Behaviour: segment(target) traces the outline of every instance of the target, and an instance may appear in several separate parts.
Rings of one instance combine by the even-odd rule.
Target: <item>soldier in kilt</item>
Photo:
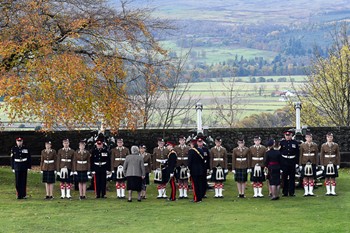
[[[80,141],[79,144],[79,148],[75,153],[75,155],[73,161],[73,169],[76,181],[77,181],[79,188],[79,199],[81,200],[86,198],[86,191],[87,187],[86,184],[89,178],[90,174],[90,166],[91,168],[90,161],[91,153],[85,149],[85,145],[86,145],[85,141]]]
[[[50,142],[49,140],[45,142],[45,149],[41,151],[41,158],[40,167],[42,175],[42,181],[45,185],[46,192],[46,196],[45,199],[53,199],[53,189],[55,181],[57,157],[57,154],[55,150],[51,148],[51,140]]]
[[[126,183],[126,179],[125,175],[123,171],[123,165],[127,155],[131,154],[130,153],[129,149],[123,146],[123,139],[118,137],[117,142],[117,147],[116,147],[111,150],[111,161],[113,177],[113,180],[116,181],[116,188],[117,198],[125,198]]]
[[[211,177],[211,181],[215,182],[214,184],[215,194],[214,198],[223,198],[223,196],[222,191],[224,186],[223,182],[226,181],[226,175],[228,171],[227,166],[227,152],[226,148],[222,147],[222,140],[220,137],[216,137],[215,141],[215,145],[210,151],[210,159]]]
[[[316,174],[316,170],[318,151],[318,145],[312,141],[312,134],[308,131],[305,136],[306,142],[302,143],[300,146],[300,156],[299,161],[300,165],[299,168],[301,172],[301,178],[303,182],[304,192],[305,190],[304,196],[314,196],[313,189],[314,189]]]
[[[255,136],[254,139],[254,145],[249,148],[249,166],[248,173],[251,173],[250,178],[250,180],[253,184],[254,198],[261,198],[264,196],[262,193],[263,182],[265,181],[264,168],[264,159],[266,154],[266,150],[267,150],[265,146],[261,145],[261,140],[260,136]]]
[[[166,173],[166,169],[165,165],[168,159],[168,155],[169,151],[168,150],[164,145],[165,144],[164,139],[160,138],[158,138],[158,147],[154,148],[152,156],[152,170],[154,170],[154,181],[157,185],[158,194],[157,199],[166,198],[167,198],[166,193],[166,185],[168,181],[168,177]]]
[[[72,172],[73,164],[73,159],[75,151],[69,147],[69,140],[70,139],[67,138],[63,139],[63,148],[59,149],[57,153],[57,180],[60,181],[61,196],[61,200],[62,199],[66,198],[71,199],[71,190],[73,178],[73,170]]]
[[[145,171],[145,177],[146,178],[142,179],[142,184],[141,197],[142,199],[146,199],[147,184],[148,186],[150,183],[149,176],[149,172],[150,174],[152,164],[151,159],[151,154],[146,152],[147,147],[144,145],[142,145],[139,147],[140,151],[140,156],[144,157],[143,158]]]
[[[325,177],[326,195],[329,196],[336,196],[335,190],[336,184],[336,177],[338,177],[338,170],[340,167],[340,154],[339,147],[337,143],[333,142],[333,134],[329,132],[326,136],[327,140],[327,142],[323,144],[322,143],[320,154],[320,163]]]
[[[238,197],[241,198],[245,198],[245,191],[247,179],[247,173],[249,161],[248,162],[249,156],[249,148],[248,148],[244,146],[245,142],[244,139],[240,138],[237,142],[238,145],[239,146],[233,149],[232,160],[232,166],[233,170],[232,171],[234,175],[234,179],[237,183],[238,193],[239,193]]]
[[[179,199],[188,198],[187,192],[188,190],[188,180],[190,176],[189,177],[188,162],[188,152],[190,148],[190,147],[185,144],[186,137],[182,136],[183,135],[179,136],[179,145],[175,146],[175,148],[174,149],[177,155],[177,160],[176,171],[175,175],[178,182],[179,195]]]

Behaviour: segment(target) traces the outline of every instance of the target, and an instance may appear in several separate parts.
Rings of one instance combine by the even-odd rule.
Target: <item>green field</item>
[[[303,190],[298,189],[295,198],[282,198],[278,201],[272,202],[267,197],[260,199],[252,199],[252,191],[249,183],[246,192],[247,198],[243,199],[237,198],[237,190],[230,173],[225,184],[224,199],[214,199],[212,190],[207,192],[208,198],[198,204],[192,203],[188,200],[178,200],[174,202],[156,199],[156,188],[154,184],[150,185],[148,191],[148,199],[139,203],[135,201],[129,203],[125,200],[115,199],[114,183],[109,183],[110,192],[107,193],[108,199],[93,199],[93,192],[88,192],[88,200],[78,201],[78,192],[74,192],[72,201],[59,199],[58,183],[55,184],[55,199],[51,201],[44,200],[45,189],[39,172],[30,171],[29,178],[28,193],[30,197],[26,200],[15,200],[14,176],[8,167],[0,168],[2,189],[0,193],[1,206],[0,217],[0,232],[292,232],[298,233],[303,232],[349,232],[348,222],[350,211],[350,199],[349,195],[350,189],[348,182],[350,178],[350,169],[340,169],[340,176],[337,181],[337,197],[324,196],[325,188],[321,187],[315,190],[316,197],[302,197]],[[264,185],[264,194],[267,195],[267,189]],[[193,192],[189,192],[190,198]]]

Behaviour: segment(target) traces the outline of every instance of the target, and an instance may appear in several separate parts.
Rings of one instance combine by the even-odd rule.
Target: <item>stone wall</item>
[[[70,139],[72,149],[77,149],[79,140],[92,136],[96,132],[88,131],[59,131],[50,133],[27,131],[18,131],[16,132],[0,132],[0,165],[8,164],[10,148],[15,144],[15,138],[19,136],[23,137],[25,143],[30,149],[34,157],[38,157],[41,151],[44,147],[44,142],[47,137],[51,139],[53,148],[58,149],[62,147],[62,139],[66,137]],[[244,137],[246,142],[246,145],[249,146],[253,144],[253,137],[256,135],[260,135],[264,143],[270,138],[279,139],[283,138],[283,132],[288,128],[241,128],[237,129],[223,128],[212,128],[206,133],[213,138],[220,136],[223,140],[223,146],[227,148],[229,152],[235,147],[237,138]],[[163,130],[153,129],[147,130],[138,130],[132,131],[120,130],[117,136],[123,137],[125,146],[129,147],[133,145],[145,144],[150,152],[157,144],[157,137],[163,137],[166,141],[169,140],[177,142],[177,138],[179,135],[183,135],[187,137],[195,135],[195,130],[189,129],[167,129],[163,135]],[[326,140],[325,136],[327,132],[333,132],[334,136],[334,141],[338,143],[340,146],[342,154],[342,166],[350,165],[350,142],[349,127],[319,127],[308,129],[314,134],[314,141],[320,145]]]

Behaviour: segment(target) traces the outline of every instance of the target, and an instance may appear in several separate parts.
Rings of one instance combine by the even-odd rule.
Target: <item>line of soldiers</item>
[[[158,146],[153,149],[152,155],[146,152],[146,145],[140,145],[140,154],[143,158],[146,172],[146,176],[143,182],[141,197],[146,200],[146,190],[149,183],[149,174],[152,170],[154,174],[154,181],[157,185],[158,194],[157,198],[167,198],[166,191],[166,185],[170,182],[171,192],[169,200],[176,200],[176,182],[179,192],[179,199],[188,198],[189,179],[193,189],[193,202],[201,202],[206,195],[208,177],[214,184],[215,198],[223,198],[224,183],[228,174],[227,151],[222,145],[222,141],[220,137],[215,138],[215,146],[209,150],[204,144],[204,137],[191,140],[187,146],[185,136],[179,136],[179,145],[172,142],[165,142],[162,138],[158,138]],[[123,170],[123,166],[126,156],[130,154],[129,148],[124,147],[122,138],[117,138],[117,146],[109,151],[105,145],[103,139],[97,139],[94,147],[91,151],[85,150],[86,141],[80,141],[78,150],[74,150],[69,147],[69,138],[62,141],[63,147],[56,152],[51,146],[51,141],[45,141],[45,148],[41,153],[41,161],[40,166],[46,189],[46,199],[53,199],[53,185],[56,180],[60,182],[61,198],[71,199],[71,189],[74,177],[79,184],[80,199],[86,199],[86,184],[92,177],[96,198],[106,198],[106,189],[107,179],[111,179],[116,182],[116,192],[117,198],[125,198],[126,180]],[[316,143],[312,142],[312,134],[308,132],[305,137],[306,141],[299,146],[298,142],[292,139],[293,134],[290,130],[283,133],[285,138],[280,141],[279,151],[281,155],[278,162],[281,168],[283,184],[283,196],[295,196],[295,177],[296,169],[300,170],[305,192],[304,196],[314,196],[313,189],[315,184],[316,172],[316,166],[320,164],[325,177],[326,195],[336,195],[335,188],[340,162],[339,145],[333,142],[333,133],[326,134],[327,142],[322,144],[318,158],[319,149]],[[245,146],[245,142],[243,138],[237,140],[237,145],[232,152],[232,172],[237,183],[238,197],[244,198],[249,173],[252,184],[255,198],[263,197],[262,191],[263,183],[268,176],[265,161],[267,148],[261,144],[261,136],[254,136],[254,144],[249,148]],[[11,165],[16,177],[17,199],[26,198],[26,190],[27,170],[31,168],[31,156],[28,148],[23,145],[23,138],[19,137],[16,141],[16,145],[11,150]]]

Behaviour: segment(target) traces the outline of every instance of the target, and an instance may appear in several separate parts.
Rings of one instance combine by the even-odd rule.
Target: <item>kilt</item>
[[[137,191],[140,192],[142,188],[142,177],[136,176],[128,176],[127,178],[126,176],[127,182],[127,190]]]
[[[163,169],[161,170],[162,176],[162,180],[160,181],[154,180],[154,183],[159,184],[165,184],[169,181],[170,175],[167,170],[168,169]]]
[[[43,171],[42,178],[42,182],[45,183],[52,184],[50,183],[55,183],[55,176],[54,171]]]
[[[226,173],[224,172],[224,179],[222,180],[217,180],[216,174],[217,168],[215,167],[214,166],[213,171],[211,175],[211,181],[216,182],[222,182],[226,181]],[[222,170],[224,171],[224,169]]]
[[[73,176],[70,176],[71,171],[72,170],[68,169],[68,175],[64,178],[59,178],[61,177],[57,175],[57,181],[64,183],[72,183],[73,181]]]
[[[234,178],[235,176],[235,181],[238,182],[246,182],[247,180],[247,169],[235,169],[236,172]]]
[[[301,179],[305,178],[304,177],[308,178],[312,178],[316,179],[316,165],[314,164],[312,164],[312,168],[313,174],[310,176],[305,176],[305,165],[302,165],[301,175]]]
[[[188,178],[182,179],[180,179],[181,166],[179,166],[175,168],[175,178],[178,180],[188,180]],[[187,172],[189,172],[189,171],[186,167],[186,175],[187,177]]]
[[[77,175],[75,175],[75,181],[79,183],[85,183],[89,180],[88,179],[87,171],[77,171]]]
[[[267,179],[265,179],[264,171],[264,167],[261,167],[261,176],[254,176],[254,168],[252,169],[252,173],[250,175],[250,181],[253,182],[263,182]]]
[[[280,185],[281,181],[280,169],[279,168],[277,169],[273,169],[269,168],[268,173],[269,186],[270,185],[276,185],[276,186]]]
[[[323,167],[325,167],[323,171],[323,173],[324,177],[329,178],[333,178],[338,177],[338,170],[336,165],[334,165],[334,173],[336,174],[332,175],[327,175],[326,172],[326,166]]]
[[[124,177],[120,178],[117,179],[116,175],[117,177],[117,171],[118,167],[115,167],[114,169],[114,173],[112,175],[112,180],[117,182],[121,182],[126,181],[126,176],[125,178],[124,174],[123,172],[123,176]]]

